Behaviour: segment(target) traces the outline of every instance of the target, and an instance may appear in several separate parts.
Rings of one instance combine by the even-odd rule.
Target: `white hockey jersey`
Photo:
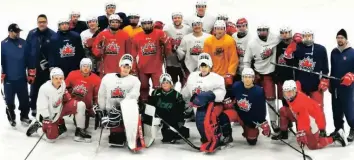
[[[248,45],[243,61],[244,65],[244,67],[251,67],[251,62],[254,58],[255,61],[254,66],[255,67],[255,71],[259,72],[261,74],[267,74],[271,73],[275,71],[275,65],[271,64],[270,62],[276,63],[276,46],[280,41],[280,40],[279,36],[277,36],[271,33],[270,32],[268,37],[267,42],[265,42],[258,38],[251,40]]]
[[[239,38],[237,36],[237,32],[232,35],[233,38],[236,42],[237,48],[237,52],[239,59],[239,63],[238,67],[237,74],[241,75],[242,71],[244,67],[243,59],[247,48],[248,46],[248,44],[251,38],[250,39],[251,35],[248,33],[245,37]]]
[[[189,101],[193,94],[196,93],[211,91],[215,94],[216,98],[215,97],[215,102],[221,102],[224,100],[226,93],[224,78],[221,76],[213,72],[210,72],[210,74],[204,77],[200,76],[200,71],[196,71],[196,72],[191,73],[188,78],[186,85],[182,88],[181,93],[185,101]]]
[[[188,34],[192,32],[191,27],[187,25],[183,24],[182,23],[183,27],[181,28],[177,28],[172,24],[165,27],[164,26],[164,31],[168,36],[172,38],[172,44],[177,46],[177,48],[180,44],[183,37]],[[180,67],[180,63],[178,61],[177,55],[178,54],[174,53],[167,56],[166,59],[167,66]]]
[[[84,45],[88,39],[93,38],[91,37],[95,34],[91,32],[90,29],[88,29],[86,30],[82,32],[81,32],[80,36],[82,41],[83,47]]]
[[[37,119],[39,122],[39,114],[43,117],[49,117],[54,123],[60,116],[61,112],[63,108],[63,97],[65,93],[66,88],[65,81],[63,81],[59,89],[55,88],[50,80],[49,80],[43,84],[40,88],[38,93],[37,104],[36,102],[37,108]]]
[[[203,52],[203,48],[205,39],[212,35],[207,33],[203,33],[202,36],[198,37],[194,36],[193,32],[183,37],[180,45],[177,50],[177,55],[180,60],[184,58],[186,59],[184,61],[190,73],[194,72],[197,69],[198,65],[198,55]]]
[[[136,76],[130,75],[129,75],[125,77],[120,77],[115,73],[110,73],[105,75],[102,79],[98,94],[98,104],[100,108],[109,110],[112,106],[119,105],[122,100],[126,98],[138,100],[138,99],[140,95],[140,88],[141,84],[139,80]]]
[[[209,33],[213,30],[214,24],[216,20],[216,17],[207,13],[206,12],[203,18],[201,18],[201,19],[203,23],[203,32]],[[185,19],[184,22],[186,24],[190,26],[192,26],[193,19],[198,18],[197,13],[194,14],[194,15],[190,17]]]

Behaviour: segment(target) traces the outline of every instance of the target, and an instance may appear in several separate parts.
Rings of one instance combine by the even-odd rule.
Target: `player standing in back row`
[[[195,3],[196,9],[196,13],[192,16],[185,19],[185,24],[192,26],[192,22],[194,18],[201,18],[203,23],[203,32],[210,33],[211,33],[212,30],[215,22],[216,21],[216,17],[208,13],[206,13],[207,3],[205,0],[197,0],[196,5]]]

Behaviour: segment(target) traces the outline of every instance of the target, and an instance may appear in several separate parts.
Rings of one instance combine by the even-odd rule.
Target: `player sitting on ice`
[[[140,94],[139,91],[141,83],[137,77],[129,74],[132,68],[133,62],[133,57],[129,54],[124,54],[120,60],[119,65],[121,72],[119,73],[110,73],[105,75],[102,79],[98,94],[98,103],[99,107],[95,109],[97,116],[98,121],[101,121],[102,127],[110,129],[109,142],[110,146],[118,146],[123,147],[126,141],[127,141],[129,148],[134,151],[140,150],[143,146],[143,139],[138,140],[142,131],[138,133],[138,125],[140,121],[139,114],[139,109],[137,103]]]
[[[223,111],[223,101],[226,94],[225,83],[223,77],[211,71],[213,65],[212,60],[209,54],[205,53],[201,53],[198,57],[198,67],[200,71],[196,71],[190,74],[190,75],[185,86],[181,92],[183,96],[186,101],[190,101],[190,106],[197,107],[196,116],[196,122],[197,128],[201,136],[202,146],[201,144],[200,150],[204,152],[214,152],[216,148],[220,145],[225,145],[230,142],[232,142],[231,131],[232,133],[231,126],[229,120],[227,116]],[[218,122],[229,125],[222,126],[222,130],[220,127]],[[220,142],[221,136],[221,129],[224,137]]]
[[[230,121],[239,122],[243,129],[243,137],[245,137],[249,145],[256,145],[259,132],[258,126],[263,130],[262,133],[265,136],[269,137],[271,133],[269,124],[266,118],[266,100],[263,88],[259,86],[254,84],[255,74],[252,68],[244,68],[242,72],[242,81],[238,81],[233,84],[232,89],[232,96],[231,96],[234,101],[235,110],[226,110],[224,111],[230,119]]]
[[[89,122],[89,117],[94,117],[95,113],[94,115],[93,106],[97,106],[98,91],[100,84],[101,80],[99,76],[91,72],[92,71],[92,67],[93,65],[91,59],[87,58],[83,58],[80,63],[80,70],[75,70],[70,72],[68,76],[65,80],[65,83],[68,90],[70,92],[73,99],[84,102],[86,106],[86,112],[85,129],[88,128]]]
[[[289,107],[282,107],[280,110],[280,124],[281,134],[279,135],[279,139],[288,139],[288,132],[287,130],[289,121],[293,122],[297,122],[297,135],[296,133],[297,140],[300,145],[306,145],[310,149],[320,149],[325,147],[331,144],[335,141],[339,142],[343,147],[347,145],[347,141],[345,137],[344,129],[341,129],[336,133],[332,136],[327,136],[325,130],[325,118],[322,112],[321,106],[318,102],[314,100],[309,97],[297,87],[301,85],[296,83],[294,80],[286,80],[283,85],[283,93],[284,97],[289,105]]]
[[[171,76],[166,73],[160,76],[160,80],[161,88],[157,89],[153,91],[151,96],[149,96],[148,100],[148,104],[152,105],[156,107],[156,115],[168,123],[167,125],[163,123],[161,132],[163,137],[162,142],[174,143],[178,140],[181,139],[179,135],[170,129],[168,125],[169,125],[176,129],[186,138],[189,138],[189,129],[184,126],[184,114],[185,102],[181,94],[173,88],[173,82]]]
[[[48,81],[40,87],[37,102],[37,113],[36,122],[29,127],[26,134],[29,136],[35,132],[42,126],[42,129],[46,136],[49,142],[53,142],[56,139],[67,130],[65,126],[63,118],[64,116],[73,114],[76,122],[76,129],[75,136],[74,140],[80,142],[84,141],[87,142],[91,142],[91,136],[84,131],[85,123],[85,118],[86,106],[84,102],[75,100],[71,96],[69,92],[67,92],[66,87],[64,80],[64,75],[63,71],[59,68],[53,68],[50,73],[50,80]]]

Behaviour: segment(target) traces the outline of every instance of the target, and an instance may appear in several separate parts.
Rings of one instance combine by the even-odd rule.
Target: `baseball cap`
[[[14,23],[13,23],[9,25],[8,30],[10,32],[15,32],[17,33],[23,30],[21,29],[20,29],[18,25]]]

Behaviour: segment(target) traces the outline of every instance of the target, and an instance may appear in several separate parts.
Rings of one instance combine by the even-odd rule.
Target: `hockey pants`
[[[143,101],[147,101],[149,94],[149,90],[150,88],[149,81],[151,77],[153,87],[154,89],[159,88],[160,84],[159,79],[162,73],[162,71],[157,71],[159,72],[151,73],[144,73],[140,72],[138,73],[141,84],[140,91],[140,99]]]

